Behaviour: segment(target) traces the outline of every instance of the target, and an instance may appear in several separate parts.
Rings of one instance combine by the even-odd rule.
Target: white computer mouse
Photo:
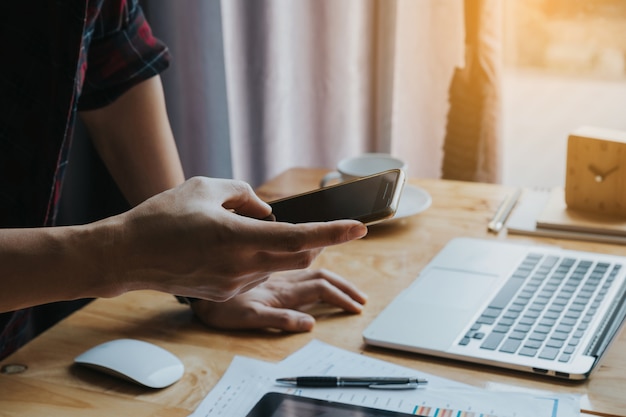
[[[93,347],[75,358],[75,363],[85,366],[152,388],[164,388],[179,380],[184,372],[184,365],[175,355],[160,347],[148,342],[132,339],[117,339]]]

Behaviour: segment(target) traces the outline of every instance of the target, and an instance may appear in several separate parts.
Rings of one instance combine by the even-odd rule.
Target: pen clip
[[[417,383],[395,384],[377,383],[373,383],[368,386],[368,388],[373,389],[384,389],[395,390],[410,389],[414,389],[418,388],[419,385]]]

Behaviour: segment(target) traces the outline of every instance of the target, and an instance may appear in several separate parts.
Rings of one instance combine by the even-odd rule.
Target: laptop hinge
[[[597,357],[601,356],[612,340],[622,325],[626,317],[626,280],[622,285],[619,292],[620,296],[612,304],[608,311],[596,335],[587,348],[585,352],[586,355]]]

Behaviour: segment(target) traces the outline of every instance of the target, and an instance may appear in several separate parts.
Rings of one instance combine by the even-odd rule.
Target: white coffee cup
[[[335,171],[330,172],[324,176],[320,182],[320,186],[324,187],[332,181],[342,182],[374,174],[392,169],[401,169],[406,171],[408,165],[403,161],[387,153],[367,153],[343,159],[339,162]]]

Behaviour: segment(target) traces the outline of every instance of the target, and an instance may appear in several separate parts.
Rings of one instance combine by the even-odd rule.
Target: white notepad
[[[577,240],[619,244],[626,245],[626,236],[598,233],[543,227],[538,225],[538,221],[548,205],[552,196],[553,190],[549,188],[525,188],[522,194],[506,223],[506,228],[509,233],[514,234],[528,235]]]

